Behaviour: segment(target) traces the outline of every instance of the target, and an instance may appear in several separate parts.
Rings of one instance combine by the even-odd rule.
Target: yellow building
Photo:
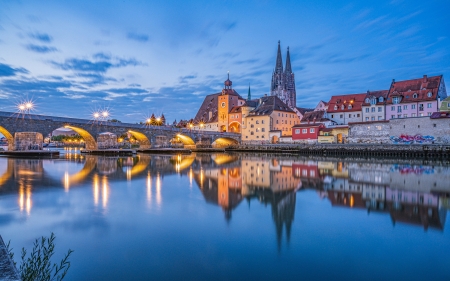
[[[277,141],[277,138],[270,139],[269,134],[270,131],[281,131],[280,136],[290,136],[292,126],[300,123],[300,120],[295,112],[285,104],[276,96],[267,96],[260,98],[256,108],[250,111],[245,117],[243,115],[242,138],[242,142],[258,142],[267,143],[271,142],[273,143]]]

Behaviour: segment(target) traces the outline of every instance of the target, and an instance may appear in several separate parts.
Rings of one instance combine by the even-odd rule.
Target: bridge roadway
[[[0,111],[0,132],[8,139],[8,150],[17,150],[19,143],[15,138],[15,133],[24,132],[33,132],[40,133],[44,137],[50,134],[55,130],[63,127],[71,129],[83,137],[87,149],[90,150],[98,149],[97,136],[102,133],[110,132],[119,136],[127,132],[133,135],[139,142],[140,148],[145,149],[153,147],[157,144],[158,137],[160,144],[168,144],[170,140],[175,139],[181,142],[185,145],[194,145],[200,141],[209,143],[234,144],[240,143],[241,135],[234,133],[225,133],[197,130],[191,130],[184,128],[176,128],[169,126],[151,126],[140,124],[123,123],[102,121],[32,114],[25,114]]]

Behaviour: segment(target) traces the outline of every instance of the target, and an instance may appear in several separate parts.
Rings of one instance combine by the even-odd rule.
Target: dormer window
[[[393,97],[393,101],[392,99],[393,104],[399,104],[401,100],[401,97],[397,96],[398,97]]]
[[[334,110],[337,110],[338,108],[336,104],[334,107]]]
[[[379,102],[383,102],[384,101],[383,97],[379,97]]]
[[[366,98],[365,101],[367,103],[369,103],[369,98]]]
[[[427,93],[428,98],[429,97],[432,97],[432,92],[431,91]]]
[[[415,92],[413,95],[413,98],[417,98],[418,96],[417,92],[416,94]]]
[[[348,107],[348,109],[352,109],[352,105],[350,104]]]
[[[376,103],[376,98],[372,98],[370,101],[371,105],[375,105]]]
[[[344,109],[344,105],[342,105],[341,107],[342,111]]]

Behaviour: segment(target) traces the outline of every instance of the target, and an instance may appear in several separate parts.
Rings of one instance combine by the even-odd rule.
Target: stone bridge
[[[168,126],[150,126],[143,124],[122,123],[81,119],[61,117],[30,114],[22,114],[0,111],[0,132],[8,139],[8,150],[17,150],[20,143],[16,139],[17,133],[33,132],[42,134],[45,137],[49,135],[55,130],[62,127],[71,129],[80,135],[84,140],[87,150],[93,150],[98,149],[97,137],[102,133],[109,132],[119,136],[125,133],[133,135],[139,142],[141,150],[153,147],[157,144],[169,144],[169,141],[174,140],[182,143],[185,145],[195,145],[201,143],[225,145],[241,143],[241,135],[234,133],[224,133],[196,130],[191,130],[184,128],[176,128]]]

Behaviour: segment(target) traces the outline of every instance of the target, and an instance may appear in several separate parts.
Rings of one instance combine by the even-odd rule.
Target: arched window
[[[432,92],[431,91],[427,93],[427,96],[430,97],[432,96]]]
[[[338,108],[336,104],[334,107],[334,110],[337,110]]]
[[[417,93],[414,93],[413,96],[413,98],[417,98],[418,97]]]

